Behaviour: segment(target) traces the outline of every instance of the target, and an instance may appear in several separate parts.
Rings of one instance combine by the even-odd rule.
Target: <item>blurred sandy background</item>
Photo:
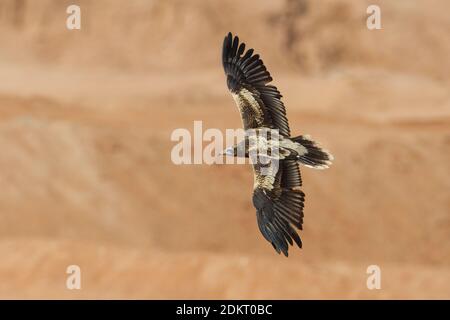
[[[447,0],[349,1],[244,1],[122,1],[0,0],[0,298],[326,298],[450,298],[450,40],[450,4]],[[304,249],[291,249],[289,259],[277,255],[259,233],[251,200],[252,174],[250,166],[174,166],[170,160],[172,129],[183,127],[192,130],[194,120],[204,120],[204,128],[239,128],[242,122],[227,89],[220,60],[223,37],[229,31],[236,33],[262,56],[284,98],[293,134],[309,133],[335,153],[335,165],[328,171],[302,170],[306,195]],[[82,290],[65,289],[67,265],[78,264],[82,272]],[[82,31],[66,30],[67,5],[81,5]],[[366,268],[372,264],[382,267],[381,291],[366,289]],[[380,4],[383,30],[366,29],[367,5]]]

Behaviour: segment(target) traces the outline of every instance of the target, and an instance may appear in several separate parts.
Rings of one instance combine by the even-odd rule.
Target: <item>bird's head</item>
[[[227,148],[220,153],[220,155],[230,156],[237,157],[248,157],[248,145],[247,141],[244,140],[239,143],[233,146]]]
[[[220,155],[229,156],[236,156],[237,150],[236,151],[236,146],[231,146],[233,147],[229,147],[223,150],[220,154]]]

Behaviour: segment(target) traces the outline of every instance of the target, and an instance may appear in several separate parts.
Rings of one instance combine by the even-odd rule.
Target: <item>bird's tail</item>
[[[297,156],[298,161],[302,164],[308,167],[316,169],[325,169],[329,167],[334,159],[333,155],[328,151],[322,148],[317,142],[313,141],[309,135],[303,135],[291,138],[291,140],[301,145],[306,149],[306,153]]]

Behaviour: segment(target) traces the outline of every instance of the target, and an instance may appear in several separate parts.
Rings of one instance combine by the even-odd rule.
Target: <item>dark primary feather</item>
[[[280,134],[286,137],[290,137],[290,131],[284,104],[281,100],[282,95],[275,86],[266,84],[272,81],[272,77],[265,67],[263,62],[258,54],[253,54],[254,50],[250,49],[245,52],[245,43],[239,44],[239,40],[238,36],[233,37],[230,32],[224,39],[222,55],[222,61],[225,73],[227,77],[227,84],[230,91],[237,94],[243,88],[249,90],[258,102],[260,108],[264,114],[263,125],[267,127],[278,129]]]

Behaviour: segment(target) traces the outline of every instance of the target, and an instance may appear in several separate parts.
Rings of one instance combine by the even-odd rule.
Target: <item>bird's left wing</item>
[[[275,86],[266,84],[273,80],[263,63],[258,54],[254,54],[254,49],[245,50],[245,43],[239,43],[239,38],[229,33],[224,39],[222,55],[222,60],[225,73],[227,77],[227,85],[231,93],[239,108],[245,130],[260,127],[267,127],[277,129],[282,136],[289,137],[290,131],[284,104],[281,100],[282,95]]]
[[[254,164],[255,183],[253,194],[253,203],[256,209],[257,220],[259,229],[266,240],[270,242],[274,248],[278,253],[283,252],[284,256],[288,256],[288,247],[295,242],[301,249],[302,245],[300,237],[294,227],[302,230],[303,218],[304,194],[300,189],[302,183],[298,165],[295,160],[282,160],[275,176],[271,175],[261,175],[261,168],[258,164]]]

